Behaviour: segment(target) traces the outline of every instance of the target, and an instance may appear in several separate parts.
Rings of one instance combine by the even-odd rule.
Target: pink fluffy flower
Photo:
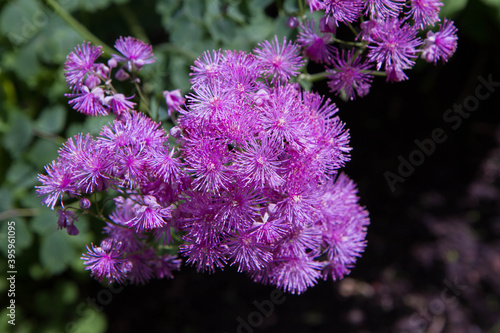
[[[449,21],[445,19],[444,23],[440,26],[439,31],[435,33],[431,31],[427,32],[427,37],[424,41],[424,43],[421,57],[428,62],[433,62],[435,65],[439,59],[446,63],[456,50],[458,37],[457,36],[457,29],[454,25],[453,21]]]
[[[273,81],[277,80],[284,81],[288,80],[290,77],[298,74],[298,70],[303,66],[304,61],[300,55],[297,45],[290,42],[287,43],[286,36],[281,44],[275,35],[275,39],[270,43],[269,41],[265,41],[259,44],[259,47],[254,49],[254,51],[261,65],[263,73],[267,75],[271,75]]]
[[[152,52],[152,46],[132,37],[120,37],[115,43],[115,48],[123,55],[119,55],[113,54],[112,56],[116,61],[126,63],[127,70],[131,71],[134,69],[139,70],[143,65],[148,64],[154,63],[155,58]]]

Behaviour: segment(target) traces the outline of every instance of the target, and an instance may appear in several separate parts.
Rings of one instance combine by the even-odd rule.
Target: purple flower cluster
[[[178,252],[200,271],[212,271],[233,264],[238,271],[245,272],[255,281],[276,286],[292,293],[301,293],[322,278],[338,279],[349,273],[365,246],[366,227],[369,223],[368,212],[359,205],[355,184],[339,170],[350,160],[349,133],[338,116],[335,104],[315,93],[302,91],[298,84],[290,82],[304,64],[296,44],[275,38],[272,42],[263,42],[251,53],[240,51],[206,51],[192,66],[192,92],[184,99],[177,90],[163,92],[170,109],[180,112],[177,125],[167,134],[161,126],[142,113],[131,110],[124,111],[96,137],[80,134],[70,139],[59,149],[59,158],[46,167],[46,175],[39,175],[38,195],[44,196],[42,203],[53,209],[60,204],[59,225],[72,235],[77,234],[75,212],[91,214],[105,221],[105,238],[98,246],[91,244],[82,258],[93,276],[100,281],[144,283],[153,278],[173,277],[172,272],[180,268],[181,260],[174,255]],[[129,51],[124,50],[127,39],[120,39],[117,49],[128,59],[124,68],[132,71],[151,60],[149,48],[137,42]],[[108,218],[87,200],[96,192],[113,194],[114,210]],[[90,88],[81,82],[94,74],[94,64],[66,69],[75,79],[73,87]],[[84,43],[86,62],[94,62],[99,49]],[[79,208],[70,204],[79,197]],[[68,58],[78,56],[79,47]]]
[[[115,74],[115,79],[124,80],[132,77],[132,80],[137,80],[136,74],[144,64],[154,63],[154,57],[152,53],[152,47],[132,37],[121,37],[115,42],[115,47],[122,55],[113,54],[107,65],[95,62],[102,53],[102,46],[91,46],[90,42],[81,45],[68,55],[64,66],[67,85],[72,89],[72,93],[65,95],[70,99],[69,103],[78,112],[91,116],[102,116],[113,112],[117,117],[135,108],[135,103],[130,101],[133,96],[129,97],[117,92],[112,84],[112,69],[118,66],[118,62],[124,64]]]
[[[63,196],[74,197],[82,197],[78,206],[84,211],[88,211],[91,206],[87,198],[91,193],[114,190],[120,194],[114,198],[115,208],[104,230],[108,237],[97,247],[93,245],[89,248],[89,253],[82,257],[86,262],[87,267],[98,280],[105,278],[121,282],[126,277],[133,282],[144,282],[153,277],[171,276],[170,270],[180,269],[180,260],[168,254],[159,254],[150,247],[151,240],[147,234],[154,230],[153,239],[165,239],[165,245],[170,241],[170,227],[172,220],[172,203],[177,201],[181,189],[182,173],[179,160],[172,156],[167,143],[168,137],[162,127],[143,114],[133,111],[124,115],[102,129],[98,138],[80,134],[68,139],[59,150],[59,158],[46,167],[47,175],[39,175],[39,181],[43,184],[37,187],[38,194],[45,196],[42,202],[53,209],[59,203],[64,210],[59,210],[59,228],[65,228],[70,235],[78,234],[78,230],[74,224],[77,220],[73,211],[63,205]]]
[[[405,72],[413,67],[416,59],[419,55],[428,62],[435,63],[440,60],[446,63],[457,48],[457,30],[452,21],[445,20],[436,33],[429,30],[424,40],[418,36],[419,32],[433,26],[440,21],[438,14],[443,4],[440,0],[411,0],[406,5],[404,0],[307,0],[311,11],[324,11],[324,16],[319,23],[319,34],[316,29],[314,19],[301,23],[297,42],[302,46],[304,54],[313,61],[325,64],[330,90],[347,100],[353,100],[356,96],[363,97],[368,93],[375,72],[383,69],[388,81],[395,82],[402,81],[408,78]],[[355,41],[345,41],[338,39],[336,33],[340,23],[347,25],[355,34]],[[360,20],[359,32],[350,24]]]
[[[335,105],[317,94],[299,90],[299,85],[289,82],[289,78],[296,75],[303,62],[295,45],[275,39],[272,43],[264,42],[251,54],[243,52],[221,51],[208,52],[198,59],[192,69],[192,92],[187,98],[187,104],[179,119],[183,143],[181,156],[192,181],[190,189],[183,193],[183,201],[179,206],[179,225],[184,243],[180,248],[188,263],[203,271],[209,271],[229,265],[235,265],[239,271],[246,272],[256,281],[272,284],[293,293],[300,293],[314,284],[318,278],[331,276],[335,279],[344,276],[365,247],[365,228],[369,221],[366,211],[358,205],[354,184],[343,174],[338,174],[338,170],[349,160],[349,134],[336,114],[338,110]]]

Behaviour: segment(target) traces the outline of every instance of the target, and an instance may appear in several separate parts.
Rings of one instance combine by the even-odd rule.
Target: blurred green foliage
[[[51,9],[47,2],[35,0],[15,0],[0,3],[0,222],[0,250],[2,262],[6,262],[7,246],[7,221],[16,221],[16,286],[16,332],[105,332],[106,320],[102,312],[87,306],[84,311],[80,311],[82,301],[88,297],[84,290],[91,280],[79,259],[87,244],[98,240],[101,227],[83,215],[77,224],[81,234],[74,238],[57,229],[57,217],[55,212],[41,205],[33,187],[38,185],[37,174],[44,173],[43,167],[57,157],[57,150],[66,138],[81,132],[96,134],[112,117],[86,118],[71,109],[64,94],[69,92],[64,81],[63,66],[67,54],[86,38]],[[61,0],[56,2],[98,38],[111,47],[118,36],[133,36],[153,44],[156,61],[154,65],[144,68],[142,76],[145,91],[152,97],[151,103],[159,105],[159,118],[165,120],[167,116],[161,91],[181,88],[183,93],[189,93],[189,67],[203,51],[220,48],[250,50],[258,43],[275,35],[292,34],[285,24],[287,18],[271,0],[162,0],[145,2],[121,0]],[[0,332],[8,332],[14,328],[4,320],[0,320]],[[0,280],[0,290],[5,298],[8,287],[4,278]],[[7,318],[7,311],[4,307],[0,316]]]
[[[69,107],[64,94],[69,92],[64,82],[63,65],[67,54],[85,38],[51,9],[46,2],[35,0],[12,0],[0,2],[0,221],[0,250],[2,263],[6,261],[7,239],[7,221],[16,221],[16,266],[17,270],[16,315],[16,332],[105,332],[106,319],[103,313],[87,306],[83,312],[79,306],[88,295],[84,291],[90,280],[79,259],[80,253],[85,252],[85,245],[98,238],[101,226],[81,216],[77,224],[81,235],[72,237],[57,229],[55,212],[41,205],[33,189],[38,184],[36,174],[44,172],[43,167],[57,157],[57,150],[66,138],[80,132],[96,134],[111,118],[84,118]],[[156,64],[144,68],[143,79],[146,91],[152,96],[152,102],[159,106],[159,118],[163,121],[167,118],[160,91],[181,88],[183,93],[189,92],[189,67],[203,51],[221,48],[250,51],[258,43],[275,35],[294,37],[294,32],[286,27],[287,14],[296,10],[297,1],[247,0],[154,0],[148,1],[110,0],[59,0],[59,4],[90,31],[110,47],[120,35],[137,37],[153,44]],[[485,34],[475,15],[487,13],[500,23],[500,0],[446,0],[443,12],[449,18],[464,16],[466,32],[478,39]],[[0,332],[7,332],[14,328],[6,323],[6,310],[4,306],[0,313]],[[3,296],[8,288],[5,278],[0,278],[0,289]]]

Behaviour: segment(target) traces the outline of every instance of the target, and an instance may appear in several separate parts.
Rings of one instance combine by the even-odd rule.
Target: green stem
[[[67,139],[52,133],[49,133],[35,129],[34,128],[33,132],[35,136],[42,138],[57,144],[58,145],[62,145]]]
[[[283,11],[283,8],[281,0],[276,0],[276,3],[279,15],[281,15]]]
[[[329,74],[328,72],[322,72],[313,74],[304,73],[299,75],[299,80],[305,80],[311,82],[316,82],[321,80],[326,79]],[[369,74],[375,76],[385,77],[387,76],[385,72],[379,71],[365,70],[361,70],[360,73]],[[329,69],[332,71],[337,71],[339,70],[333,69]]]
[[[360,72],[365,73],[375,76],[386,77],[387,77],[387,76],[386,72],[378,71],[363,70]]]
[[[381,71],[365,70],[361,70],[358,72],[365,74],[373,75],[374,76],[385,77],[387,76],[386,72]],[[339,72],[341,71],[333,68],[332,67],[331,71]],[[321,73],[317,73],[320,74],[324,74],[325,72]],[[328,74],[327,72],[326,74]]]
[[[136,79],[133,79],[134,84],[137,91],[140,97],[140,99],[148,114],[151,115],[151,111],[149,108],[149,103],[143,94],[141,89]]]
[[[96,216],[94,215],[98,215],[100,217],[102,215],[102,211],[99,211],[99,207],[97,198],[97,194],[98,193],[94,192],[94,198],[95,206],[97,214],[92,213],[94,212],[89,211],[90,214]]]
[[[337,43],[352,46],[359,47],[363,47],[366,45],[362,42],[355,42],[345,41],[332,36],[332,40]]]
[[[327,72],[321,72],[313,74],[305,73],[299,75],[299,80],[305,80],[310,82],[314,82],[319,81],[325,79],[328,74]]]
[[[92,33],[84,26],[80,23],[70,14],[54,0],[46,0],[47,5],[53,9],[58,15],[72,27],[85,39],[91,42],[96,45],[101,45],[105,54],[109,56],[114,53],[117,53],[113,49],[108,46]]]
[[[0,81],[2,86],[5,93],[4,98],[8,105],[17,105],[17,96],[15,87],[11,80],[5,75],[4,76],[1,67],[0,70]]]
[[[35,216],[39,214],[41,210],[34,208],[21,208],[17,209],[11,209],[6,211],[0,212],[0,220],[4,220],[16,217],[26,217]]]
[[[86,211],[82,211],[82,214],[87,214],[92,216],[98,220],[99,220],[105,223],[109,223],[114,225],[117,226],[122,227],[124,226],[115,223],[109,219],[106,218],[102,215],[96,214],[96,213],[89,210],[84,210]]]
[[[356,30],[352,25],[351,23],[348,23],[348,26],[351,31],[352,31],[355,36],[358,36],[359,33]]]
[[[300,15],[300,17],[304,17],[305,16],[305,12],[304,7],[302,0],[298,0]]]
[[[145,32],[137,18],[135,14],[130,8],[127,4],[125,4],[118,7],[123,17],[129,26],[133,35],[144,42],[149,44],[149,40],[146,33]]]

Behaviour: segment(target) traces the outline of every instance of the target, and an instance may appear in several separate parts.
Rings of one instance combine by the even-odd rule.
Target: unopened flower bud
[[[170,135],[175,138],[180,138],[181,134],[181,129],[177,126],[175,126],[170,129]]]
[[[290,29],[297,28],[299,26],[299,22],[297,18],[293,16],[292,16],[288,18],[286,23],[287,27],[292,28]]]
[[[112,58],[108,60],[108,66],[111,68],[115,68],[117,66],[117,62],[116,59]]]
[[[115,77],[117,80],[122,81],[126,80],[130,77],[128,73],[122,68],[116,72]]]
[[[84,197],[80,199],[79,203],[79,207],[84,210],[86,210],[90,208],[91,207],[91,203],[89,199]]]

